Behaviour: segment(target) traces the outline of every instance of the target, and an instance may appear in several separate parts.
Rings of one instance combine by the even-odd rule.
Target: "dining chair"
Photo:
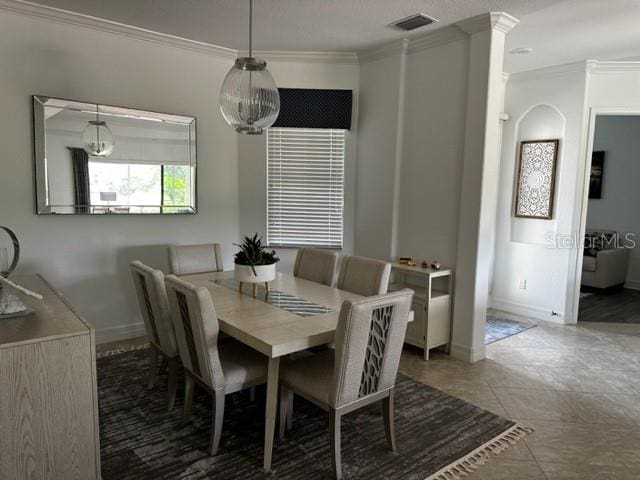
[[[304,279],[329,286],[333,286],[335,278],[338,262],[338,252],[334,251],[312,248],[300,248],[297,253],[292,274],[296,277]]]
[[[372,296],[387,293],[388,286],[391,269],[391,264],[387,262],[379,260],[356,256],[347,256],[343,258],[338,279],[337,288],[346,291],[364,296]]]
[[[223,270],[222,256],[220,244],[216,243],[210,244],[178,245],[170,245],[168,250],[169,254],[170,273],[176,275],[183,275],[219,271]]]
[[[192,405],[194,387],[196,383],[201,386],[212,395],[214,409],[210,447],[210,455],[215,455],[219,448],[224,416],[225,396],[266,382],[268,361],[265,356],[247,346],[237,342],[218,345],[219,325],[215,307],[210,294],[206,288],[193,286],[173,275],[168,275],[165,280],[169,301],[170,311],[174,326],[179,353],[185,370],[185,396],[183,418],[183,423],[187,421]]]
[[[341,307],[335,338],[335,350],[328,349],[318,354],[291,360],[283,364],[280,371],[280,438],[284,437],[286,427],[290,428],[293,408],[293,392],[330,413],[329,427],[332,450],[332,463],[336,479],[341,479],[341,416],[375,402],[381,401],[387,443],[390,450],[395,452],[394,411],[394,388],[413,294],[413,290],[405,289],[399,291],[355,301],[345,301]]]
[[[167,362],[168,376],[168,410],[172,410],[175,403],[178,371],[179,367],[178,354],[173,326],[170,316],[163,272],[148,266],[139,261],[133,261],[130,265],[137,296],[145,327],[146,332],[150,342],[149,372],[148,387],[152,388],[156,381],[158,370],[158,359],[160,355]]]

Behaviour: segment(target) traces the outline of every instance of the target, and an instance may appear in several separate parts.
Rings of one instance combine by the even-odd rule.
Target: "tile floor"
[[[538,327],[489,345],[486,359],[475,364],[463,363],[438,352],[432,352],[431,360],[424,362],[419,351],[409,348],[405,349],[400,368],[403,373],[495,413],[534,427],[536,431],[465,478],[471,480],[640,480],[640,325],[618,325],[602,323],[584,323],[568,327],[538,321]],[[98,352],[126,345],[145,343],[145,338],[98,346]]]
[[[619,325],[600,323],[581,323],[576,326],[562,326],[538,321],[538,327],[489,345],[486,359],[475,364],[468,364],[435,352],[429,362],[422,362],[419,351],[405,349],[401,364],[401,372],[493,412],[534,427],[536,431],[518,444],[495,458],[467,478],[471,480],[640,480],[640,325]]]

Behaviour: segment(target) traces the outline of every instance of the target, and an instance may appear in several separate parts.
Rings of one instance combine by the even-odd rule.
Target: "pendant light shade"
[[[82,133],[82,142],[83,148],[88,155],[100,157],[108,157],[112,154],[115,144],[113,136],[111,131],[105,122],[99,119],[98,108],[96,106],[96,120],[89,121]]]
[[[253,0],[250,1],[249,53],[249,57],[238,58],[224,80],[220,92],[220,110],[227,123],[240,133],[249,134],[262,134],[265,128],[270,127],[276,120],[279,114],[280,107],[279,94],[276,84],[266,67],[266,61],[252,57],[252,20]]]

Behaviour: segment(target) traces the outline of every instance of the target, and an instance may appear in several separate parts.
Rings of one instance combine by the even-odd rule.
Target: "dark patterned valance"
[[[280,88],[280,113],[273,127],[306,128],[316,128],[351,129],[352,104],[352,90],[333,90]]]

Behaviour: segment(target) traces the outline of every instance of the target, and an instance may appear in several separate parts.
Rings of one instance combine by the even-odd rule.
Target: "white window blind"
[[[267,241],[270,246],[317,246],[341,249],[343,242],[344,165],[345,143],[345,130],[332,129],[271,128],[267,132]]]

